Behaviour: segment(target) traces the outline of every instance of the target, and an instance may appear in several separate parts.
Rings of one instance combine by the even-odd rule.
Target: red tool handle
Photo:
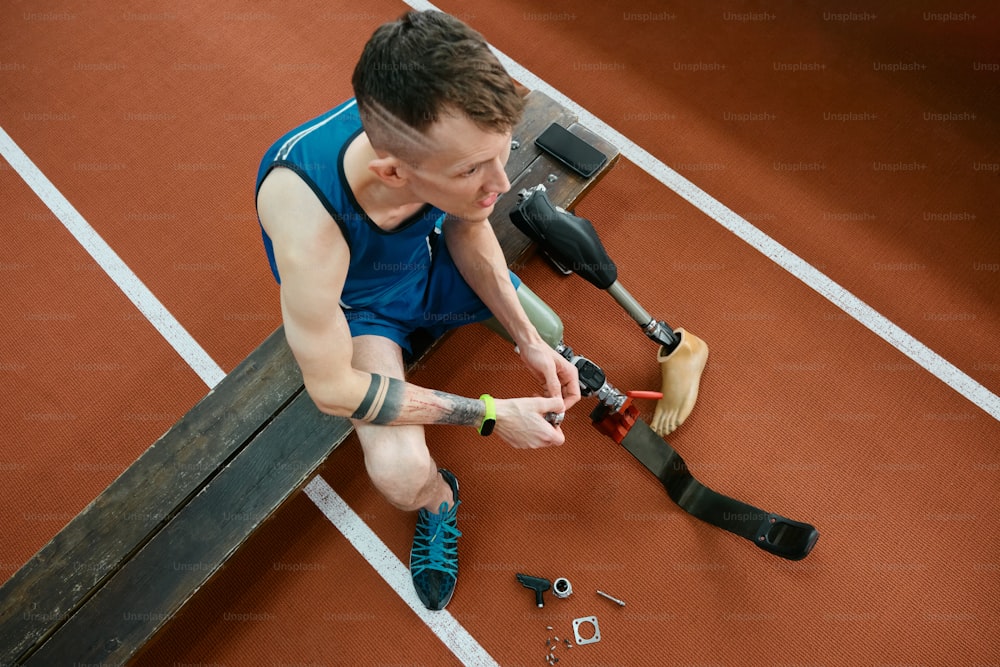
[[[625,392],[629,398],[635,398],[658,399],[662,398],[663,396],[662,392],[655,391],[634,390]]]

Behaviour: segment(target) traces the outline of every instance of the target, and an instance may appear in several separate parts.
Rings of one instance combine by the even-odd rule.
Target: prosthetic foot
[[[658,435],[663,436],[672,432],[683,423],[690,414],[695,404],[700,386],[700,378],[708,357],[708,346],[704,341],[679,327],[675,332],[681,340],[672,352],[666,353],[665,348],[661,347],[657,357],[661,370],[663,396],[657,403],[650,426]]]
[[[657,360],[661,369],[663,398],[658,402],[652,428],[661,435],[672,432],[690,415],[697,398],[701,377],[708,355],[708,347],[700,338],[682,330],[674,331],[667,324],[652,317],[618,281],[617,267],[608,255],[590,221],[571,214],[553,204],[545,193],[545,186],[539,185],[519,193],[520,203],[510,216],[515,226],[535,242],[565,272],[574,272],[598,288],[608,292],[642,329],[646,336],[659,345]]]

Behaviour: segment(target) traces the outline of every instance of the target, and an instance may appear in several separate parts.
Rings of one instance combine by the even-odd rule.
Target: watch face
[[[494,428],[495,424],[495,419],[485,419],[480,429],[480,434],[483,436],[487,436],[491,434]]]

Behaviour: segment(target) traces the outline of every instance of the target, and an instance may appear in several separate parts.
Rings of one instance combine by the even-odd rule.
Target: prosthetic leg
[[[708,348],[703,341],[682,329],[674,330],[664,322],[651,316],[618,280],[617,267],[608,255],[591,223],[555,206],[549,199],[542,184],[521,192],[519,205],[510,215],[516,227],[538,244],[542,249],[564,273],[575,272],[596,287],[609,293],[642,329],[646,336],[659,346],[657,360],[661,365],[662,395],[653,418],[653,429],[662,436],[670,433],[688,417],[696,400],[701,376],[708,354]]]
[[[772,554],[791,560],[800,560],[808,555],[818,539],[819,533],[813,525],[792,520],[716,492],[694,478],[680,455],[639,417],[639,410],[632,403],[634,398],[658,397],[658,392],[623,392],[615,388],[607,379],[603,369],[588,359],[578,355],[563,342],[563,325],[557,314],[523,283],[517,292],[521,304],[545,341],[578,369],[582,397],[597,397],[598,403],[590,415],[593,426],[622,446],[660,480],[672,500],[685,511],[706,522],[752,541],[758,547]],[[495,319],[485,323],[509,341],[514,342]]]

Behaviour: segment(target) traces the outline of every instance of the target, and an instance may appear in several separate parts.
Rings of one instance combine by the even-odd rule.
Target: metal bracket
[[[596,616],[580,617],[572,621],[576,642],[579,645],[583,645],[600,642],[601,636],[597,618]],[[592,624],[594,631],[592,636],[588,638],[581,636],[580,631],[580,627],[588,623]]]

